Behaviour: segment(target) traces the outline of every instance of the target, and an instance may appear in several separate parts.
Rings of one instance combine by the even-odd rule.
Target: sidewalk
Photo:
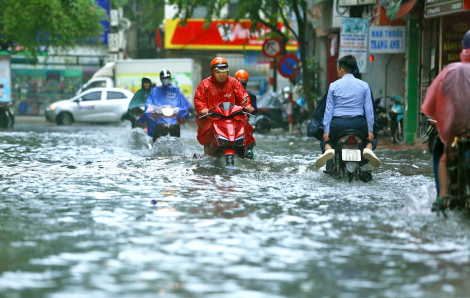
[[[26,116],[20,115],[22,116],[16,115],[15,116],[15,124],[47,124],[45,116]]]

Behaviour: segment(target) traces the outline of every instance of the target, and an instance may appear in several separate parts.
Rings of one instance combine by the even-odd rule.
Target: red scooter
[[[245,129],[243,120],[248,113],[244,111],[244,107],[232,104],[231,102],[224,102],[217,107],[211,109],[208,114],[199,117],[202,118],[211,115],[212,121],[213,144],[216,148],[211,155],[219,157],[223,155],[226,159],[226,163],[229,167],[234,165],[234,156],[237,155],[242,158],[250,158],[250,150],[248,150],[245,138]]]

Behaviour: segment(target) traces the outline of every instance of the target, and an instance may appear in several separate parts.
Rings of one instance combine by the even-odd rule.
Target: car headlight
[[[49,107],[49,111],[50,109],[51,111],[56,109],[57,105],[56,103],[52,103]]]

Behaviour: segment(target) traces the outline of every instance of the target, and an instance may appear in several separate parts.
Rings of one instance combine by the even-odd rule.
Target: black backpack
[[[317,102],[317,105],[313,113],[308,132],[308,136],[310,137],[314,137],[319,140],[321,141],[323,138],[324,131],[323,122],[324,114],[326,107],[326,101],[328,92]]]

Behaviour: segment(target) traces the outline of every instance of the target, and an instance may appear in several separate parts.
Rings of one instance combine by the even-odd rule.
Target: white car
[[[73,122],[116,122],[121,121],[123,117],[126,113],[130,102],[134,94],[128,90],[117,88],[93,88],[83,92],[70,99],[58,101],[51,104],[46,110],[46,120],[50,122],[55,122],[60,125],[69,125]]]

